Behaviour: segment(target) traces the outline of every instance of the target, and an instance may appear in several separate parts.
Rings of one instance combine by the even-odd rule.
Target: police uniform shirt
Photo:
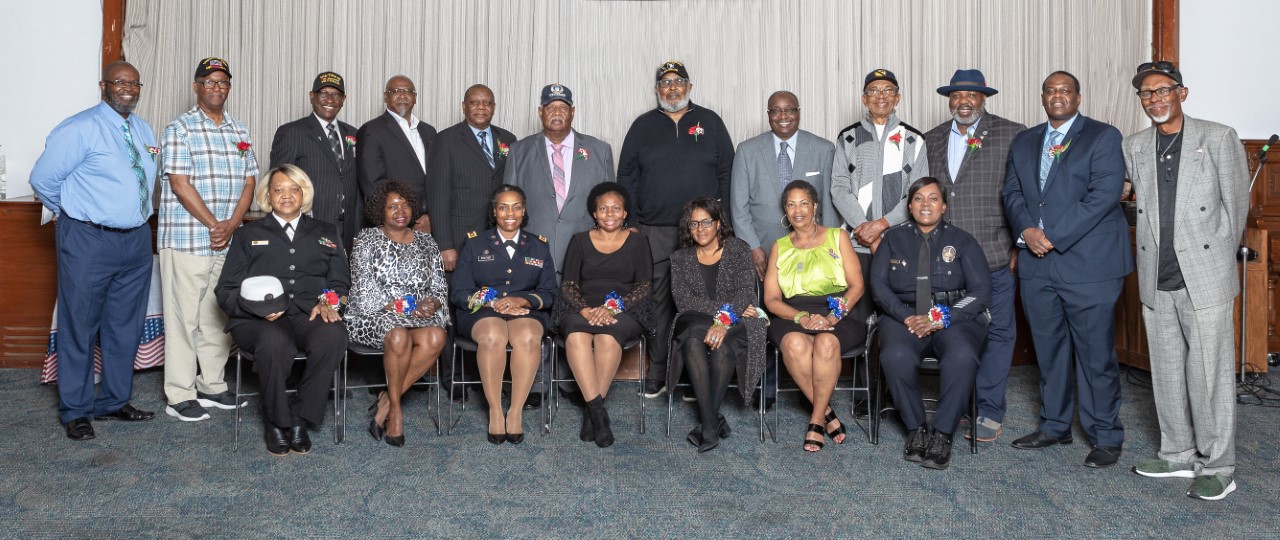
[[[957,227],[943,221],[931,232],[932,266],[929,279],[932,294],[963,290],[967,293],[949,306],[952,324],[966,321],[984,312],[990,302],[991,292],[990,274],[982,248],[972,236]],[[871,265],[870,289],[874,299],[884,312],[897,321],[902,321],[915,314],[915,294],[917,279],[916,264],[923,236],[913,220],[889,228],[873,257]]]
[[[480,233],[473,231],[467,233],[467,238],[459,253],[457,265],[452,275],[451,299],[457,309],[466,310],[471,295],[481,288],[486,286],[496,290],[499,298],[508,296],[521,297],[529,302],[531,311],[548,310],[554,302],[557,292],[554,263],[545,239],[520,230],[511,244],[505,244],[496,228]]]

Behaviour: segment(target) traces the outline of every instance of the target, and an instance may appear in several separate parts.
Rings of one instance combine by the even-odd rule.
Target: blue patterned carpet
[[[165,416],[140,424],[95,422],[96,441],[70,442],[56,422],[56,389],[37,385],[38,370],[0,369],[0,536],[7,538],[507,537],[606,538],[932,538],[993,537],[1182,538],[1276,538],[1280,533],[1276,510],[1280,477],[1275,455],[1280,423],[1274,408],[1240,407],[1238,491],[1222,502],[1208,503],[1185,497],[1188,480],[1150,480],[1131,473],[1129,467],[1154,455],[1159,436],[1149,389],[1126,382],[1123,415],[1128,437],[1121,464],[1101,472],[1081,466],[1087,450],[1077,429],[1076,444],[1035,451],[1012,449],[1008,441],[1035,428],[1038,394],[1035,368],[1014,368],[1009,388],[1010,409],[1003,438],[972,456],[958,439],[951,471],[930,471],[901,460],[901,431],[895,420],[887,422],[880,446],[872,446],[856,430],[845,444],[807,455],[800,448],[805,421],[792,393],[780,403],[782,427],[778,443],[758,443],[755,414],[731,399],[726,411],[735,432],[719,449],[699,456],[683,439],[693,422],[692,410],[678,402],[671,438],[663,435],[666,399],[649,401],[647,434],[637,431],[635,385],[616,385],[610,403],[618,442],[604,450],[577,440],[578,412],[563,401],[562,416],[551,435],[536,435],[535,415],[526,414],[527,441],[521,446],[486,444],[484,410],[470,406],[451,436],[435,436],[426,393],[414,393],[408,403],[407,447],[397,448],[373,441],[363,430],[371,394],[354,390],[347,441],[334,447],[332,417],[313,437],[316,449],[308,456],[271,457],[262,447],[255,400],[237,453],[231,453],[232,415],[217,411],[211,420],[187,425]],[[135,405],[160,412],[162,373],[153,371],[136,376]]]

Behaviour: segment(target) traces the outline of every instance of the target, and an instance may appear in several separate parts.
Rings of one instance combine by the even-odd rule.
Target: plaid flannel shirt
[[[196,256],[211,256],[224,253],[211,251],[208,229],[186,210],[175,195],[169,182],[169,175],[186,175],[211,213],[220,221],[231,218],[243,191],[246,177],[259,175],[256,157],[246,125],[224,112],[222,125],[217,125],[197,107],[178,117],[166,127],[162,137],[162,188],[157,237],[158,249],[172,249]],[[250,148],[242,152],[238,147],[241,142],[250,143]]]

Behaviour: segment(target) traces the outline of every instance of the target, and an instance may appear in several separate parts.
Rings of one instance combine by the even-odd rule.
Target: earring
[[[790,228],[790,224],[786,218],[786,216],[785,215],[780,218],[781,225],[785,228]]]

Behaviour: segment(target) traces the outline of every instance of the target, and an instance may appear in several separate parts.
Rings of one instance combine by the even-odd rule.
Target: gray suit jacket
[[[1183,138],[1179,161],[1174,227],[1176,255],[1192,305],[1198,310],[1232,301],[1238,293],[1238,274],[1235,254],[1243,232],[1249,197],[1249,174],[1244,148],[1235,130],[1225,125],[1184,116]],[[1123,147],[1127,170],[1136,192],[1138,213],[1136,226],[1137,262],[1140,298],[1144,306],[1153,307],[1158,273],[1160,217],[1158,202],[1156,135],[1154,126],[1124,138]]]
[[[601,140],[575,131],[574,135],[575,145],[567,159],[573,160],[567,196],[562,209],[557,211],[550,164],[547,155],[545,134],[539,132],[518,141],[512,145],[504,176],[504,183],[515,185],[525,190],[529,232],[547,237],[558,275],[563,271],[565,255],[569,241],[574,234],[590,229],[595,224],[587,208],[587,197],[594,186],[607,181],[615,181],[615,168],[611,145]],[[586,159],[579,158],[579,149],[584,149],[587,155]]]
[[[734,159],[731,183],[731,214],[736,236],[744,241],[753,249],[759,247],[768,253],[776,240],[787,233],[781,222],[783,216],[780,205],[782,186],[778,178],[773,132],[767,131],[740,144]],[[839,217],[835,210],[830,197],[830,182],[835,149],[833,143],[801,129],[794,138],[796,142],[792,178],[805,180],[813,184],[821,200],[821,224],[830,227],[839,227]]]

